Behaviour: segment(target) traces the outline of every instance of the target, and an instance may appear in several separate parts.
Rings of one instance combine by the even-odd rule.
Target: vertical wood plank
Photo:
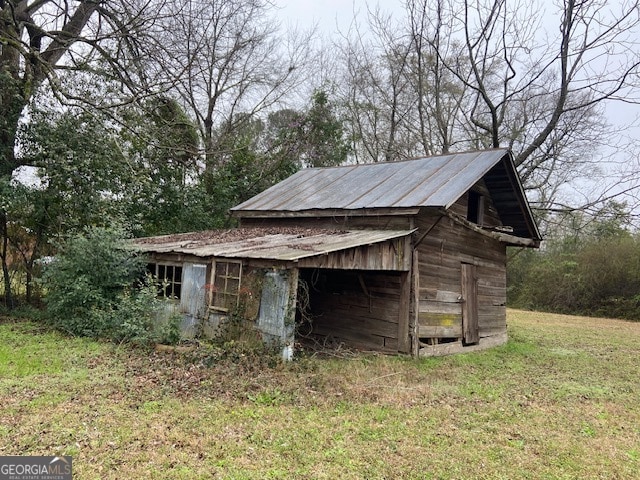
[[[414,248],[412,256],[412,269],[411,267],[412,284],[411,301],[412,299],[411,312],[411,320],[412,352],[415,357],[419,356],[420,341],[419,340],[419,324],[418,320],[419,310],[420,271],[419,266],[418,250]]]
[[[478,343],[479,339],[478,316],[478,305],[477,284],[476,267],[474,265],[462,263],[461,268],[461,286],[463,305],[462,303],[463,323],[463,339],[464,343],[469,344]]]
[[[400,293],[398,319],[398,332],[397,336],[398,346],[398,351],[402,353],[411,353],[411,343],[409,333],[409,324],[411,295],[411,283],[412,275],[411,270],[408,272],[402,272],[400,279]]]

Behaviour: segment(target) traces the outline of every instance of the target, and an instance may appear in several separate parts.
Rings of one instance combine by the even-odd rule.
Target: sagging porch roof
[[[287,261],[294,261],[363,246],[377,244],[385,241],[410,235],[416,230],[361,230],[341,231],[318,229],[294,228],[239,228],[227,230],[217,230],[160,236],[135,239],[133,243],[136,249],[144,253],[174,253],[185,254],[201,257],[241,258]]]

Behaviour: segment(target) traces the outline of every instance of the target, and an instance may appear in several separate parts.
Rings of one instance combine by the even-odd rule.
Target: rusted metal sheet
[[[493,149],[489,150],[447,154],[404,161],[305,169],[250,199],[231,209],[235,216],[241,217],[259,212],[296,212],[337,209],[345,210],[424,207],[449,208],[481,179],[486,176],[497,207],[505,225],[513,227],[516,235],[533,238],[541,238],[514,166],[512,155],[508,149]]]
[[[279,210],[296,211],[327,208],[356,209],[361,208],[404,207],[426,206],[449,207],[509,152],[505,148],[485,151],[449,154],[397,162],[387,162],[317,169],[303,169],[287,179],[232,209],[233,211],[252,210]]]
[[[180,310],[183,314],[183,321],[181,325],[181,329],[183,336],[194,337],[197,322],[205,317],[207,308],[206,301],[206,293],[205,289],[207,266],[202,264],[185,263],[183,267],[182,283],[180,303]]]
[[[134,241],[136,248],[143,252],[188,254],[201,257],[244,258],[289,261],[296,261],[307,258],[325,255],[362,246],[372,245],[410,235],[415,230],[373,230],[312,232],[308,235],[292,233],[273,233],[265,234],[258,228],[253,236],[249,228],[242,239],[226,241],[224,236],[217,235],[213,238],[201,234],[195,237],[188,234],[165,237],[151,237]]]
[[[298,269],[291,270],[279,270],[267,272],[263,282],[259,314],[256,324],[257,330],[262,333],[265,342],[274,342],[282,348],[282,356],[284,360],[291,360],[293,354],[296,295],[296,289],[298,282]]]

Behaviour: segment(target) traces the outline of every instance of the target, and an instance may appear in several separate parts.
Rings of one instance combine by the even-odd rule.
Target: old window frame
[[[212,264],[209,287],[209,305],[211,309],[218,311],[227,313],[234,308],[238,306],[242,279],[243,266],[242,261],[222,259],[220,260],[214,260]]]
[[[485,196],[479,192],[473,190],[468,191],[467,206],[467,220],[480,226],[483,226],[484,222],[485,204]]]
[[[182,292],[183,276],[183,264],[176,262],[152,261],[147,264],[147,269],[158,281],[158,297],[178,301],[180,300]]]

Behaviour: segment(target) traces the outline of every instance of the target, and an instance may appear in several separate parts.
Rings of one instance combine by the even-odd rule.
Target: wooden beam
[[[462,326],[458,325],[454,325],[450,326],[419,326],[419,337],[424,338],[458,338],[462,337]]]
[[[366,296],[370,298],[372,296],[371,295],[368,290],[362,274],[358,274],[358,279],[363,292]]]
[[[437,219],[420,237],[414,244],[414,248],[417,248],[420,244],[428,235],[438,224],[440,221],[444,216],[445,215],[440,215]]]
[[[538,248],[540,245],[540,240],[515,236],[502,232],[490,231],[483,228],[448,210],[442,210],[442,212],[456,223],[472,230],[485,236],[513,246],[520,246],[534,248]]]

